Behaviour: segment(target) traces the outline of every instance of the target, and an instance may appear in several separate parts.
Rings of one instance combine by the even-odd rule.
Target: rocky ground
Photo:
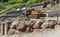
[[[26,20],[22,20],[21,18],[20,21],[17,20],[17,21],[12,21],[11,25],[10,26],[11,26],[9,31],[8,31],[8,35],[2,35],[0,37],[60,37],[59,33],[60,34],[60,22],[57,22],[56,20],[53,20],[53,23],[52,20],[51,21],[47,21],[47,22],[45,21],[45,22],[41,21],[40,19],[31,19],[32,20],[26,21]],[[32,25],[33,28],[33,31],[31,30],[32,29],[30,25]],[[51,29],[52,25],[54,27],[54,29],[53,28]],[[21,32],[21,27],[23,32]],[[43,24],[40,23],[43,22]],[[43,29],[40,29],[40,27]],[[47,26],[48,28],[46,29]],[[26,25],[27,25],[27,28]],[[26,31],[25,28],[26,28]],[[40,25],[42,25],[40,26]],[[32,22],[33,21],[33,22]],[[35,21],[36,21],[36,22]],[[33,25],[34,24],[34,25]],[[54,26],[53,25],[54,25]],[[16,28],[15,27],[16,27]]]

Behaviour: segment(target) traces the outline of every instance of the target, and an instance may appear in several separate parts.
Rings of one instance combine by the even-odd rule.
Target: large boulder
[[[18,22],[19,21],[13,21],[10,26],[10,29],[12,29],[16,28],[16,26]]]

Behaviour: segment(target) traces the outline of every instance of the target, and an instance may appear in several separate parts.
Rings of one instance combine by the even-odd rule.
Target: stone
[[[34,29],[28,28],[27,27],[26,32],[32,32],[33,30]]]
[[[37,29],[41,28],[42,22],[38,21],[33,25],[34,30],[35,29]]]
[[[15,29],[10,29],[8,32],[9,35],[11,35],[15,33]]]
[[[10,26],[10,29],[16,28],[14,27],[17,25],[18,21],[13,21]]]
[[[60,30],[60,25],[55,25],[55,30]]]
[[[48,22],[46,22],[42,24],[41,27],[42,29],[46,29],[48,26]]]
[[[33,29],[39,29],[39,24],[35,24],[34,26],[33,24]]]
[[[15,29],[10,29],[8,32],[9,35],[16,34],[20,34],[20,31],[19,31]]]
[[[25,24],[23,25],[19,25],[17,28],[17,30],[25,32],[23,31],[26,31],[27,27],[27,25]]]
[[[38,32],[38,33],[43,31],[41,30],[43,29],[34,29],[33,32]]]
[[[20,34],[20,32],[21,31],[15,30],[15,34]]]

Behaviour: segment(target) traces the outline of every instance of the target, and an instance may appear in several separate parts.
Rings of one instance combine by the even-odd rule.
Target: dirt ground
[[[39,32],[28,33],[18,34],[10,35],[6,35],[0,36],[1,37],[60,37],[60,30],[54,30],[52,29],[51,31],[47,31]]]

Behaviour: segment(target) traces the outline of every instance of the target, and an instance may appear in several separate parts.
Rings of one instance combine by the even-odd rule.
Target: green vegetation
[[[0,0],[0,12],[6,12],[4,11],[8,10],[20,7],[28,6],[32,4],[40,2],[42,0]]]
[[[38,3],[45,0],[0,0],[0,12],[5,12],[11,9],[20,8],[20,7],[28,6],[33,4]],[[46,1],[46,0],[45,1]]]

